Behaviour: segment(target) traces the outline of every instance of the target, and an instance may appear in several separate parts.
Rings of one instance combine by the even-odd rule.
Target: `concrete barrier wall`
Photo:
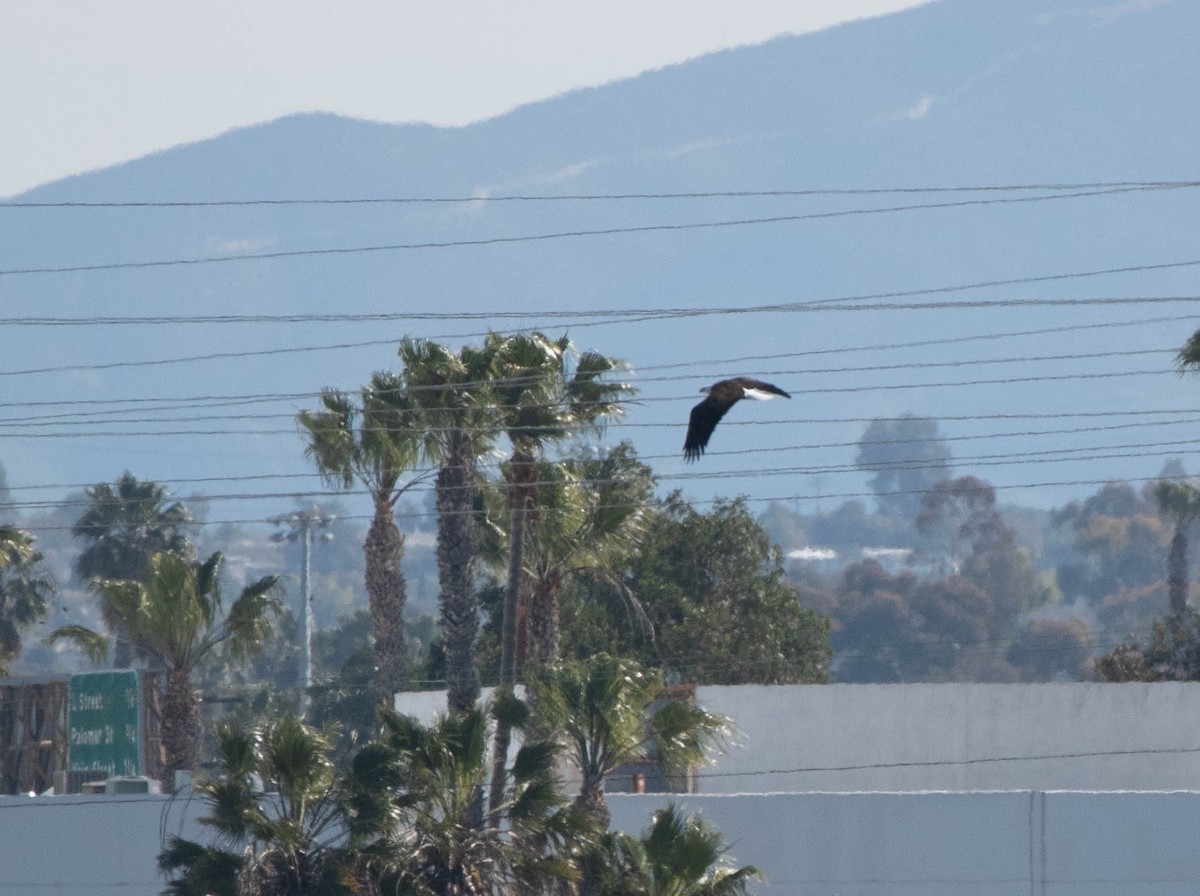
[[[156,860],[167,835],[178,834],[194,839],[202,835],[194,819],[204,810],[201,801],[151,794],[126,796],[74,795],[35,797],[0,797],[0,894],[7,896],[157,896],[166,883],[158,874]]]
[[[718,795],[692,795],[675,798],[678,804],[720,828],[738,865],[755,864],[767,879],[754,890],[766,896],[1194,896],[1200,892],[1200,851],[1194,846],[1200,821],[1200,792],[1142,793],[1007,792],[1003,793],[890,793]],[[643,830],[666,796],[612,795],[609,800],[614,826],[632,832]]]
[[[1200,850],[1195,849],[1200,822],[1200,792],[1149,793],[999,792],[995,793],[819,793],[681,796],[675,801],[719,827],[739,864],[755,864],[767,877],[754,891],[765,896],[1193,896],[1200,893]],[[0,797],[0,894],[7,896],[154,896],[164,888],[154,863],[167,834],[203,836],[194,819],[205,809],[199,800],[148,796]],[[649,825],[653,810],[667,801],[665,795],[609,796],[615,827],[635,833]]]
[[[1168,790],[1200,788],[1200,735],[1194,725],[1200,714],[1200,683],[1042,684],[1001,684],[838,685],[699,687],[696,698],[706,707],[731,717],[742,732],[738,743],[712,767],[699,771],[698,791],[710,793],[805,791]]]

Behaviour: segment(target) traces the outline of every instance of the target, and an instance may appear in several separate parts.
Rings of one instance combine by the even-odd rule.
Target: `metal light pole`
[[[311,638],[313,627],[312,599],[310,582],[311,566],[311,551],[314,529],[323,529],[336,520],[336,517],[315,506],[308,510],[297,511],[271,518],[269,522],[277,526],[287,526],[290,531],[273,533],[271,540],[280,543],[285,541],[300,542],[302,550],[300,585],[302,603],[299,618],[301,630],[301,647],[300,676],[303,686],[301,698],[301,714],[306,716],[310,703],[309,692],[312,682]],[[332,539],[332,533],[323,532],[320,539],[327,541]]]

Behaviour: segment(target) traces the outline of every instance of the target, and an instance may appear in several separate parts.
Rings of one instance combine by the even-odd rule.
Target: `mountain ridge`
[[[22,329],[1,373],[32,402],[112,402],[118,397],[174,398],[170,413],[112,415],[128,433],[167,430],[184,436],[104,435],[98,418],[70,417],[58,438],[35,439],[14,410],[3,460],[13,485],[43,486],[48,500],[69,484],[111,480],[124,468],[154,479],[301,474],[306,468],[291,416],[324,386],[352,388],[396,360],[388,342],[410,333],[460,344],[493,327],[540,327],[631,362],[644,398],[609,438],[630,437],[664,479],[702,500],[720,493],[809,500],[822,476],[824,494],[866,494],[849,448],[872,416],[984,417],[945,424],[958,436],[985,439],[1000,415],[1189,408],[1194,387],[1171,373],[1169,350],[1186,336],[1189,305],[1056,308],[1045,301],[1189,295],[1196,278],[1187,267],[1085,278],[1083,272],[1189,262],[1194,201],[1189,191],[1136,189],[1064,199],[1064,190],[946,189],[1188,179],[1198,131],[1187,112],[1200,97],[1200,72],[1184,64],[1200,36],[1197,7],[1168,2],[1114,19],[1068,15],[1051,0],[942,0],[885,17],[730,50],[542,101],[466,126],[387,124],[318,113],[288,116],[37,188],[12,200],[157,202],[316,199],[464,199],[474,202],[22,210],[20,233],[6,235],[0,270],[180,261],[150,268],[0,277],[5,304],[50,316],[209,316],[209,324]],[[971,455],[1006,456],[1011,465],[965,466],[1026,500],[1058,501],[1065,491],[1029,489],[1032,482],[1154,475],[1171,450],[1166,446],[1060,467],[1020,459],[1045,449],[1099,454],[1104,446],[1063,435],[1014,450],[1015,435]],[[677,451],[696,388],[730,372],[770,375],[804,400],[778,420],[778,407],[732,414],[702,469],[683,467]],[[230,325],[215,320],[230,315],[303,316],[329,311],[410,313],[404,322]],[[199,396],[282,394],[261,419],[201,420]],[[513,195],[690,194],[671,199],[504,201]],[[266,517],[263,503],[277,498],[224,503],[237,518]],[[807,301],[865,306],[861,311],[805,311]],[[289,257],[194,264],[205,258],[272,253]],[[996,348],[980,349],[983,335],[1041,330],[1043,335],[996,337]],[[1090,352],[1092,360],[1000,361]],[[1143,346],[1159,353],[1125,362],[1115,353]],[[157,361],[220,354],[232,356],[156,366]],[[886,309],[905,297],[928,308]],[[955,296],[980,307],[943,307]],[[461,324],[427,316],[464,314]],[[1144,444],[1176,441],[1146,433]],[[942,340],[934,349],[900,346]]]

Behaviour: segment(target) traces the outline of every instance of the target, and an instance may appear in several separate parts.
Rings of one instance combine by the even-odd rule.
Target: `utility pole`
[[[337,518],[314,505],[311,509],[296,511],[271,518],[269,522],[277,526],[286,526],[289,530],[274,533],[270,540],[280,543],[287,541],[300,543],[302,551],[300,586],[302,604],[299,615],[301,642],[301,654],[299,674],[303,687],[300,704],[302,716],[307,714],[310,703],[309,690],[312,683],[312,668],[311,641],[313,626],[311,583],[311,552],[314,530],[327,528]],[[329,532],[323,532],[319,535],[322,541],[329,541],[334,536]]]

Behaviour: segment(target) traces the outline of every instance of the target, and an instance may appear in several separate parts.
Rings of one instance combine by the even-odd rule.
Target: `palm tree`
[[[409,717],[381,712],[382,736],[354,758],[354,777],[365,782],[387,782],[385,787],[359,788],[352,803],[355,815],[374,830],[393,806],[391,834],[372,847],[377,883],[381,891],[456,896],[544,891],[552,881],[573,881],[579,874],[571,857],[590,844],[594,831],[588,819],[571,807],[556,778],[556,746],[530,740],[515,754],[512,785],[504,800],[490,808],[492,819],[477,818],[478,797],[487,779],[487,715],[477,708],[443,717],[427,728]],[[518,709],[519,700],[501,711],[511,713]]]
[[[589,812],[604,829],[610,820],[604,794],[604,781],[617,767],[656,755],[668,777],[680,777],[693,766],[705,760],[711,748],[722,746],[730,721],[687,700],[662,699],[664,688],[660,671],[646,669],[633,660],[599,654],[585,661],[533,667],[528,671],[528,685],[536,696],[537,723],[565,743],[567,757],[581,775],[577,805]]]
[[[87,488],[89,503],[72,529],[72,535],[89,543],[75,561],[75,572],[81,579],[140,580],[146,576],[151,556],[159,552],[170,551],[191,558],[192,550],[186,528],[194,521],[191,513],[182,502],[168,502],[169,493],[165,487],[153,481],[139,481],[126,470],[113,485],[102,483]],[[101,614],[105,624],[115,637],[114,667],[127,669],[132,661],[135,647],[101,594]]]
[[[216,775],[199,783],[196,788],[209,803],[209,811],[199,822],[212,830],[217,845],[207,845],[177,836],[170,837],[158,859],[159,867],[169,878],[167,893],[179,896],[238,896],[245,893],[339,896],[360,892],[353,884],[359,873],[360,857],[354,846],[365,836],[364,823],[348,812],[343,783],[331,758],[332,748],[328,734],[306,726],[291,715],[263,727],[247,730],[228,724],[217,729],[219,765]]]
[[[477,461],[490,447],[488,420],[490,369],[490,354],[485,350],[464,347],[457,355],[435,342],[405,338],[398,351],[404,365],[403,380],[415,406],[422,433],[423,456],[436,465],[435,494],[437,514],[437,552],[439,583],[439,622],[445,647],[448,703],[451,713],[465,712],[474,707],[481,691],[475,660],[475,644],[478,631],[478,611],[475,590],[475,563],[478,547],[476,527]]]
[[[369,491],[373,505],[373,518],[364,542],[365,578],[372,622],[373,684],[379,702],[408,687],[403,615],[406,602],[406,583],[402,569],[404,538],[395,521],[394,507],[398,498],[421,477],[401,483],[402,477],[417,465],[421,440],[415,425],[412,402],[401,379],[392,374],[378,371],[361,391],[359,403],[337,390],[324,390],[321,411],[302,411],[297,418],[309,438],[305,454],[314,461],[324,481],[347,489],[357,481]]]
[[[727,860],[720,833],[698,817],[683,815],[677,806],[671,804],[655,812],[650,827],[638,837],[616,832],[606,839],[605,847],[599,856],[599,892],[607,896],[744,896],[751,881],[761,876],[754,866],[736,867]]]
[[[1179,615],[1185,611],[1189,594],[1188,550],[1188,529],[1200,516],[1200,490],[1195,483],[1181,480],[1162,480],[1154,487],[1154,494],[1160,513],[1170,518],[1175,525],[1168,555],[1168,584],[1170,614]]]
[[[267,576],[245,587],[224,615],[219,576],[224,559],[218,551],[201,564],[167,551],[152,555],[145,581],[98,579],[92,586],[112,610],[115,619],[158,667],[165,670],[165,684],[160,684],[162,737],[168,781],[175,770],[195,770],[198,765],[201,739],[199,704],[192,678],[201,662],[221,647],[236,661],[244,661],[257,652],[270,629],[271,619],[280,616],[281,604],[274,596],[278,583],[277,576]],[[54,630],[49,640],[74,640],[97,664],[107,658],[108,638],[83,626],[67,626]]]
[[[1176,368],[1180,373],[1200,371],[1200,329],[1193,333],[1179,350],[1174,359]]]
[[[620,362],[594,352],[582,353],[571,371],[569,364],[575,348],[567,336],[553,341],[538,332],[507,337],[491,334],[487,343],[494,355],[495,425],[506,434],[513,449],[507,467],[509,563],[501,627],[500,689],[512,690],[518,679],[518,650],[524,570],[525,528],[537,497],[537,462],[548,445],[591,431],[601,431],[606,420],[622,413],[621,401],[635,392],[630,384],[609,381],[609,375],[624,368]],[[494,737],[492,799],[498,799],[502,786],[511,734],[502,721]]]
[[[624,369],[622,363],[592,351],[581,354],[572,372],[569,364],[575,348],[566,336],[554,341],[537,332],[508,337],[492,334],[487,342],[495,354],[496,424],[506,435],[513,449],[507,465],[507,489],[510,518],[508,530],[510,551],[501,638],[501,684],[511,686],[517,682],[520,605],[523,578],[526,523],[537,499],[537,463],[547,446],[588,432],[601,432],[606,421],[623,413],[621,402],[635,392],[630,384],[608,380],[610,374]]]
[[[654,480],[651,470],[637,460],[630,445],[626,441],[597,457],[569,458],[557,464],[538,464],[539,508],[527,527],[524,570],[530,589],[525,660],[534,663],[554,663],[560,659],[560,631],[559,604],[561,588],[569,579],[583,577],[608,583],[648,627],[639,602],[628,592],[618,566],[636,547],[645,529],[645,510],[652,499]]]
[[[54,580],[44,567],[42,554],[36,549],[34,536],[13,526],[0,526],[0,677],[7,674],[9,661],[20,655],[22,631],[45,617],[48,611],[48,599],[54,594],[56,587]]]

